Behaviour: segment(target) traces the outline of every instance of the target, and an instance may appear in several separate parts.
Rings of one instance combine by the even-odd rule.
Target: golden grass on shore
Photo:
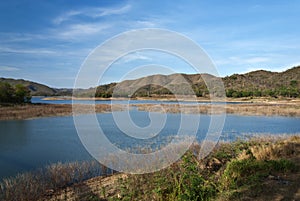
[[[250,115],[279,116],[283,116],[300,117],[300,101],[294,100],[290,101],[273,102],[275,101],[237,104],[216,105],[192,105],[187,103],[182,105],[176,104],[132,104],[129,106],[136,106],[140,111],[162,112],[175,113],[198,114],[198,113],[205,114],[219,114],[225,112],[229,114]],[[72,104],[26,104],[22,105],[0,106],[0,120],[8,120],[25,119],[45,117],[56,116],[65,116],[72,115]],[[120,111],[126,109],[127,105],[118,105],[114,104],[113,107],[109,104],[95,104],[95,110],[93,105],[87,105],[77,104],[73,106],[77,112],[85,114],[95,111],[97,113],[106,112],[110,112],[114,110]]]
[[[160,104],[156,105],[150,104],[138,104],[132,105],[138,107],[139,110],[144,111],[158,112],[177,113],[198,114],[198,113],[205,114],[219,114],[225,112],[229,114],[250,115],[278,116],[285,116],[300,117],[300,104],[281,104],[259,103],[246,103],[244,104],[237,104],[215,105],[195,105],[181,104],[183,105],[175,104]]]
[[[72,115],[72,105],[70,104],[27,104],[23,105],[3,106],[0,106],[0,120],[8,120],[25,119],[45,117],[58,116],[67,116]],[[97,104],[99,105],[95,105],[95,112],[100,113],[105,112],[109,112],[113,111],[111,105],[107,104]],[[81,110],[78,112],[85,114],[85,113],[89,113],[94,110],[93,105],[74,105],[73,107],[79,108]],[[113,110],[123,110],[124,106],[120,105],[114,105]]]

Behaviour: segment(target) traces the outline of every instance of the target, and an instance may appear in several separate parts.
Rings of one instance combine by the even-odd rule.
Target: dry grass
[[[25,105],[0,106],[0,120],[5,120],[26,119],[43,117],[58,116],[65,116],[72,115],[72,105],[70,104],[27,104]],[[95,111],[94,109],[92,105],[76,105],[74,106],[78,109],[80,113],[90,113],[91,111],[102,112],[111,112],[112,110],[111,105],[107,104],[97,104],[99,105],[95,105]],[[113,110],[123,110],[125,106],[119,105],[114,105]]]
[[[196,105],[162,104],[131,104],[142,111],[161,112],[173,113],[198,114],[198,113],[205,114],[218,114],[222,113],[246,115],[285,116],[300,117],[300,102],[285,102],[280,104],[274,103],[256,103],[234,104],[228,104],[224,106],[220,105]],[[33,118],[56,116],[65,116],[72,115],[72,104],[28,104],[24,105],[0,106],[0,120],[28,119]],[[88,113],[95,112],[99,113],[103,112],[120,111],[126,109],[127,105],[113,105],[113,107],[109,104],[96,104],[94,109],[93,105],[79,105],[73,105],[76,110],[76,113]]]
[[[262,142],[258,145],[254,146],[250,148],[252,155],[258,160],[278,160],[276,159],[291,157],[296,156],[300,154],[300,136],[294,136],[287,139],[276,141],[274,142],[270,141],[266,141]]]
[[[109,177],[98,177],[104,169],[94,164],[85,163],[57,164],[52,165],[41,171],[36,174],[30,173],[19,175],[14,178],[4,180],[0,186],[0,200],[87,200],[126,200],[124,196],[126,195],[132,198],[129,200],[136,200],[142,196],[156,200],[161,200],[157,190],[165,188],[172,184],[171,180],[176,178],[182,174],[187,176],[187,181],[191,181],[189,171],[193,170],[197,170],[197,175],[206,181],[216,183],[210,188],[216,188],[214,192],[218,193],[217,186],[222,185],[220,182],[225,169],[234,161],[241,162],[249,161],[254,164],[272,164],[267,161],[280,159],[275,164],[280,164],[281,159],[296,159],[296,165],[299,165],[300,145],[300,135],[290,137],[284,136],[277,137],[273,136],[256,137],[246,141],[237,141],[230,143],[220,143],[206,158],[199,160],[193,157],[193,161],[188,161],[185,167],[182,159],[167,168],[155,173],[136,175],[117,174]],[[263,181],[265,185],[270,185],[265,182],[271,182],[272,186],[280,188],[281,194],[277,196],[270,190],[266,193],[274,198],[280,196],[287,196],[290,192],[290,187],[293,193],[298,188],[299,178],[298,171],[294,172],[284,172],[284,174],[289,181],[294,182],[290,185],[278,186],[275,180],[271,181],[267,175],[260,178],[259,182]],[[247,197],[250,199],[257,199],[266,197],[266,195],[250,188],[245,191],[241,188],[245,194],[244,199],[248,196],[255,195],[255,197]],[[202,144],[194,143],[190,149],[191,153],[198,154]],[[221,200],[227,199],[240,200],[224,196],[226,192],[221,192],[215,196],[221,195]],[[260,171],[270,172],[267,167],[259,166]],[[121,184],[126,184],[126,188],[122,187]],[[270,179],[276,176],[271,175]],[[265,187],[272,190],[272,187]],[[118,181],[121,177],[122,182]],[[251,170],[256,174],[255,170]],[[290,197],[294,196],[298,197],[292,194]],[[282,173],[278,172],[279,176]],[[250,174],[245,176],[252,176]],[[139,194],[132,194],[133,192]],[[158,185],[163,184],[163,186]]]
[[[256,115],[275,116],[300,116],[300,105],[296,104],[274,104],[266,103],[262,104],[256,103],[252,103],[254,104],[246,104],[230,105],[226,105],[226,109],[227,113],[239,114],[244,115]]]
[[[120,179],[126,179],[127,175],[123,174],[117,174],[107,177],[101,177],[103,176],[93,178],[83,182],[79,183],[73,185],[59,190],[54,192],[54,191],[51,192],[39,199],[40,201],[44,200],[51,201],[78,200],[82,201],[85,200],[96,200],[94,201],[101,200],[106,200],[106,198],[116,194],[118,193],[115,187],[115,186]]]
[[[151,104],[138,104],[132,105],[138,107],[139,110],[145,111],[158,112],[176,113],[199,114],[197,113],[206,114],[216,114],[225,113],[231,114],[250,115],[254,115],[277,116],[295,116],[300,117],[300,104],[282,104],[260,103],[246,103],[244,104],[228,104],[224,106],[220,105],[194,105],[164,104],[155,105]]]
[[[49,196],[60,189],[67,187],[73,184],[82,182],[88,179],[100,176],[101,175],[111,174],[111,172],[105,167],[94,161],[88,162],[76,162],[63,164],[61,163],[53,164],[45,168],[38,171],[20,174],[15,177],[11,178],[4,179],[0,184],[0,200],[11,201],[15,200],[22,201],[37,200],[45,196]]]

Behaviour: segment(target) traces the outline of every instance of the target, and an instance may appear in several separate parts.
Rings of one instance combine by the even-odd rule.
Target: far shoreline
[[[112,97],[108,98],[96,97],[84,97],[62,96],[50,96],[46,97],[42,96],[35,96],[37,97],[41,97],[43,101],[44,100],[58,101],[65,100],[73,100],[94,101],[109,101],[114,100],[118,101],[127,100],[142,100],[163,101],[170,101],[175,102],[179,101],[184,102],[194,102],[196,101],[201,103],[202,101],[203,103],[210,102],[226,102],[231,103],[229,102],[236,103],[234,102],[255,103],[279,103],[277,104],[285,103],[283,104],[290,103],[299,103],[300,105],[300,98],[293,98],[281,97],[277,98],[267,97],[254,97],[232,98],[216,98],[212,99],[208,97],[195,97],[187,98],[184,96],[180,97],[179,95],[177,98],[173,97],[166,97],[162,96],[162,97],[157,96],[149,97],[127,97],[129,98],[123,97]]]
[[[180,105],[175,103],[173,104],[165,104],[162,99],[136,99],[139,100],[157,100],[162,102],[158,104],[141,103],[141,104],[128,104],[132,107],[137,107],[138,110],[142,111],[159,112],[163,111],[171,113],[179,113],[181,112],[189,114],[218,114],[226,112],[226,114],[232,114],[248,116],[275,116],[296,117],[300,117],[300,99],[280,100],[274,100],[264,98],[266,99],[256,99],[251,101],[242,99],[226,99],[226,102],[242,102],[239,104],[223,104],[225,105],[218,104],[214,105],[208,104],[202,104],[198,105],[192,104],[188,104]],[[24,120],[48,117],[71,116],[73,113],[72,108],[72,104],[58,104],[36,103],[31,104],[15,105],[6,106],[4,105],[0,105],[0,120]],[[92,112],[90,111],[95,111],[96,113],[111,112],[114,110],[126,110],[127,105],[118,104],[114,104],[115,108],[111,109],[111,104],[97,104],[93,105],[77,104],[81,106],[81,114],[87,114]],[[92,99],[85,98],[77,100],[96,100]],[[61,100],[61,97],[55,97],[55,100]],[[113,100],[111,99],[98,99],[101,100]],[[130,99],[121,99],[125,101]],[[62,99],[66,101],[70,99]],[[165,100],[169,102],[173,100]],[[215,110],[211,110],[213,106]],[[122,100],[120,99],[112,99],[115,100]],[[205,102],[210,102],[208,99]],[[203,100],[198,102],[204,102]]]

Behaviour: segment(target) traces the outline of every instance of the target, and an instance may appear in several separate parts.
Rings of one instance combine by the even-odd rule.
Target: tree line
[[[274,98],[281,97],[288,97],[293,98],[300,97],[300,90],[299,90],[295,87],[280,87],[282,88],[272,89],[254,89],[252,90],[248,89],[244,89],[236,90],[231,88],[227,89],[226,90],[226,97],[240,98],[245,97],[276,97]],[[144,89],[146,88],[142,88],[138,90],[131,96],[134,97],[147,97],[153,95],[172,95],[172,92],[170,90],[163,88],[164,89],[148,90]],[[197,97],[202,97],[209,96],[209,92],[208,89],[202,89],[195,87],[193,87],[194,92]],[[97,97],[108,98],[112,97],[113,91],[111,91],[97,90],[96,94],[94,95]],[[122,94],[119,92],[118,94],[114,94],[114,96],[119,97],[128,97],[127,93]],[[177,94],[180,94],[185,95],[184,91],[176,90]]]
[[[30,103],[31,101],[31,99],[30,90],[23,85],[22,84],[18,84],[14,86],[6,82],[0,82],[0,103],[10,103],[17,104],[26,103]]]
[[[244,97],[267,97],[267,96],[276,98],[279,97],[284,97],[295,98],[300,97],[300,92],[297,88],[287,87],[281,87],[283,88],[273,89],[269,89],[261,90],[257,89],[253,90],[238,90],[230,89],[226,90],[226,96],[229,97],[237,98]]]

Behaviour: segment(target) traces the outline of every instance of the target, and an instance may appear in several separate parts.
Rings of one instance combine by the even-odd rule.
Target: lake
[[[175,104],[179,104],[177,103],[183,104],[187,104],[191,105],[198,104],[242,104],[246,102],[208,102],[210,101],[204,102],[189,101],[185,101],[177,102],[179,101],[174,101],[148,100],[100,100],[94,100],[96,101],[88,100],[74,100],[74,103],[79,104],[127,104]],[[33,96],[31,100],[32,103],[36,103],[55,104],[72,104],[72,100],[44,100],[45,97],[35,96]]]
[[[12,176],[22,172],[34,170],[59,161],[66,162],[88,160],[93,160],[80,141],[75,128],[72,115],[65,117],[54,117],[26,120],[0,121],[0,179],[5,177]],[[236,137],[255,134],[259,135],[268,134],[300,134],[300,118],[284,117],[245,116],[235,115],[227,115],[223,131],[222,132],[221,140],[234,140]],[[100,125],[109,140],[119,147],[123,149],[129,148],[138,143],[141,145],[151,144],[152,148],[159,145],[157,143],[167,143],[167,139],[176,134],[179,126],[180,118],[180,114],[167,114],[166,124],[156,137],[145,140],[136,140],[122,133],[115,123],[111,113],[99,113],[97,117]],[[135,124],[141,127],[147,126],[150,121],[148,112],[140,111],[133,109],[130,114]],[[208,128],[212,116],[200,114],[200,126],[197,132],[198,141],[202,139]],[[155,113],[159,118],[160,113]],[[186,132],[192,132],[187,129]]]

